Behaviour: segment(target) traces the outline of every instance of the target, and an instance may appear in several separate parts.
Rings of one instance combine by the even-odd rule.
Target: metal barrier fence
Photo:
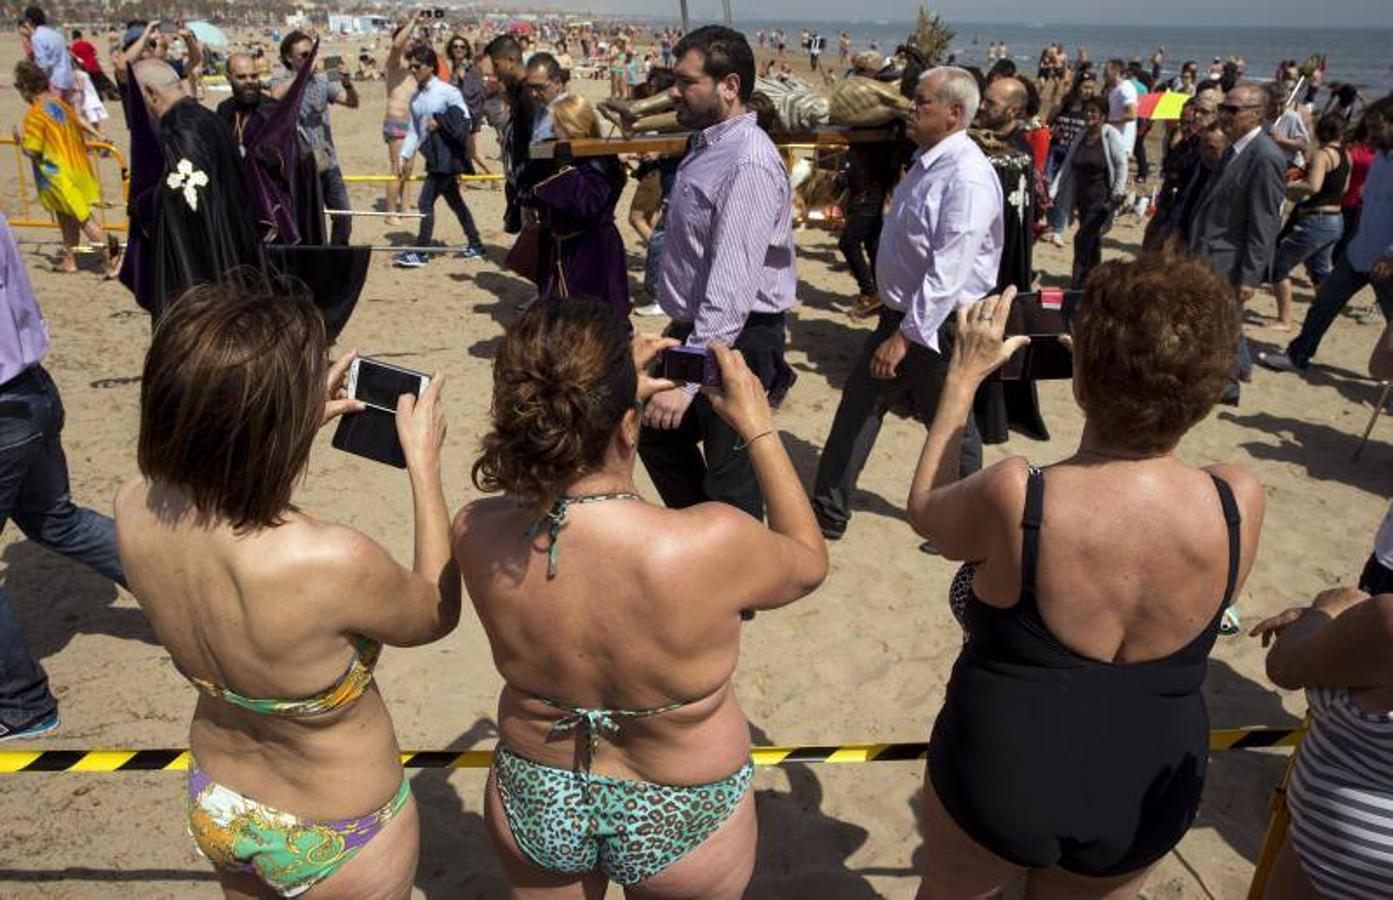
[[[93,160],[100,192],[98,202],[94,206],[94,215],[104,230],[123,232],[128,230],[125,213],[129,187],[129,167],[125,155],[111,142],[86,142],[87,153]],[[12,137],[0,137],[0,143],[13,147],[18,190],[18,216],[9,218],[9,224],[14,227],[59,228],[56,217],[41,208],[37,200],[37,187],[33,183],[31,162],[24,154],[19,142]],[[104,159],[113,159],[119,167],[120,201],[108,200],[101,175],[100,163]],[[117,221],[109,214],[112,209],[119,209],[121,218]]]

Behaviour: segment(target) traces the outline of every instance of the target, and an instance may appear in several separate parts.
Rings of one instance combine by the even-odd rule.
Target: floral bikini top
[[[329,688],[312,696],[289,700],[248,698],[216,683],[181,672],[187,680],[206,695],[257,714],[296,718],[319,716],[352,704],[364,693],[372,682],[374,668],[379,658],[382,647],[382,643],[358,636],[354,641],[355,655],[344,674]]]

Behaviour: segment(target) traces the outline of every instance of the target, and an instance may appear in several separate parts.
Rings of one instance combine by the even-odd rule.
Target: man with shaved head
[[[284,98],[274,101],[264,89],[253,56],[239,52],[228,56],[227,75],[233,96],[217,106],[217,114],[227,123],[239,145],[243,168],[249,182],[263,236],[269,242],[284,244],[321,244],[325,243],[323,205],[318,175],[311,149],[297,130],[297,112],[312,66],[304,66]]]
[[[124,105],[131,136],[131,175],[128,205],[130,238],[120,277],[156,322],[168,304],[193,285],[221,281],[233,270],[246,266],[263,268],[261,239],[237,142],[226,122],[189,95],[186,84],[169,64],[157,58],[134,59],[129,56],[120,61],[129,70]],[[147,29],[147,35],[157,27],[153,22]]]

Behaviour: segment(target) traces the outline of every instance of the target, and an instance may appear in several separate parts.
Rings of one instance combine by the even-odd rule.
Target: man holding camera
[[[668,229],[659,274],[659,303],[673,321],[666,333],[696,348],[718,341],[740,351],[767,391],[783,376],[785,389],[792,376],[783,360],[786,310],[795,303],[796,281],[789,184],[782,158],[747,106],[754,89],[754,56],[743,34],[718,25],[693,30],[676,45],[676,83],[672,90],[679,124],[694,131],[689,151],[678,170],[665,220]],[[709,500],[724,501],[762,519],[763,499],[738,434],[717,415],[694,383],[653,395],[645,406],[639,454],[667,506],[687,507]]]
[[[337,70],[333,80],[316,72],[305,85],[299,109],[299,124],[314,156],[326,208],[345,211],[351,210],[351,203],[338,161],[330,126],[329,107],[336,102],[350,108],[358,108],[359,98],[348,70]],[[289,92],[296,76],[305,65],[311,65],[315,41],[310,35],[294,29],[283,39],[280,48],[280,55],[287,72],[272,81],[271,97],[279,101]],[[347,215],[334,215],[329,242],[334,245],[347,245],[351,239],[352,219]]]
[[[959,67],[937,67],[924,72],[916,86],[908,135],[919,148],[909,169],[896,188],[884,222],[876,263],[876,282],[884,304],[877,327],[848,376],[817,470],[812,504],[825,538],[841,539],[849,522],[856,483],[874,444],[886,411],[907,404],[926,427],[934,418],[956,335],[955,309],[990,294],[997,281],[1004,241],[1003,189],[989,159],[967,133],[981,102],[974,76]],[[981,467],[981,441],[973,416],[967,417],[959,465],[963,476]]]

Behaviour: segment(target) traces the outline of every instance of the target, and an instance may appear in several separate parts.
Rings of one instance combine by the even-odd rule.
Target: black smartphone
[[[714,356],[706,348],[684,347],[674,347],[663,351],[660,374],[662,378],[680,383],[694,383],[711,387],[719,387],[721,383],[719,370]]]
[[[1000,379],[1005,380],[1026,380],[1033,381],[1070,379],[1073,375],[1073,364],[1072,351],[1063,343],[1061,334],[1030,335],[1030,344],[1016,352],[1000,370]]]
[[[348,376],[347,391],[350,397],[361,400],[368,408],[342,416],[331,443],[337,449],[399,468],[405,468],[406,462],[396,429],[395,412],[398,400],[402,394],[420,395],[429,383],[429,374],[396,366],[368,357],[360,357],[351,364]]]
[[[343,56],[327,56],[324,61],[324,65],[327,72],[333,72],[343,68]]]

